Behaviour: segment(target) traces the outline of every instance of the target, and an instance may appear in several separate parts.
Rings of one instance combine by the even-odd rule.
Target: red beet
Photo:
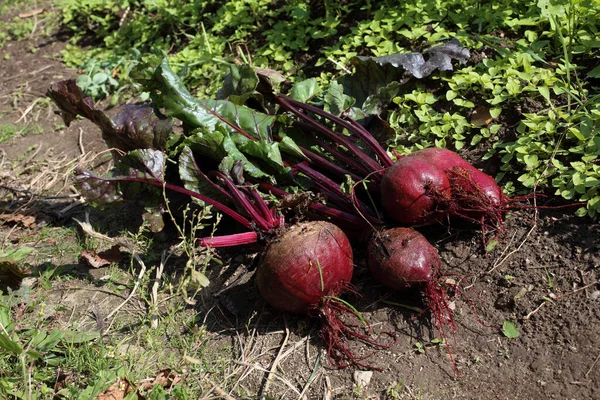
[[[393,228],[375,234],[369,243],[368,250],[368,265],[375,278],[383,284],[395,290],[400,290],[415,287],[422,287],[437,326],[443,338],[446,338],[446,326],[452,331],[456,330],[452,312],[449,307],[446,289],[437,282],[441,277],[441,262],[437,251],[422,234],[411,228]]]
[[[460,193],[471,193],[475,196],[479,196],[477,192],[483,196],[480,200],[484,203],[489,203],[490,206],[501,207],[508,199],[492,177],[479,170],[470,164],[456,153],[447,149],[441,148],[428,148],[413,153],[406,157],[416,157],[432,164],[443,170],[451,181],[452,189]]]
[[[381,194],[384,208],[389,215],[398,222],[410,225],[424,225],[440,220],[446,215],[451,193],[449,180],[444,171],[425,160],[409,157],[403,157],[387,170],[381,181]]]
[[[437,251],[422,234],[411,228],[394,228],[376,234],[369,243],[368,252],[369,265],[371,272],[375,278],[385,285],[396,290],[406,289],[415,285],[428,284],[433,281],[440,270],[440,259]]]
[[[307,313],[312,309],[317,308],[325,296],[338,296],[350,281],[353,273],[353,255],[350,243],[343,231],[331,223],[320,221],[314,221],[295,225],[274,241],[269,244],[259,265],[256,278],[259,291],[268,303],[279,310],[297,313]]]
[[[449,216],[461,217],[481,224],[483,229],[487,228],[496,229],[500,228],[513,200],[508,198],[492,177],[475,168],[456,153],[443,148],[427,148],[400,158],[383,176],[381,190],[384,208],[391,217],[399,222],[411,225],[423,225],[437,222]]]

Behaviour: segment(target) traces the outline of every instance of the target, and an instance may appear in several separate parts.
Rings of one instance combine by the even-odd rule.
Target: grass
[[[178,375],[207,373],[218,376],[229,368],[229,361],[233,356],[228,344],[223,347],[213,345],[208,331],[199,323],[202,317],[199,313],[189,309],[181,298],[166,303],[161,309],[160,325],[153,329],[148,314],[131,309],[125,314],[119,314],[110,322],[101,327],[93,313],[98,313],[102,319],[121,301],[127,292],[106,284],[99,286],[84,278],[63,275],[54,267],[49,266],[45,271],[40,271],[36,290],[29,290],[26,285],[16,292],[9,291],[0,296],[1,324],[0,374],[6,378],[0,380],[0,395],[24,398],[51,398],[58,393],[69,398],[91,398],[101,393],[120,376],[134,382],[153,377],[166,368],[175,371]],[[187,379],[178,388],[173,398],[184,398],[208,391],[210,387],[194,379]],[[119,270],[110,270],[109,275],[130,290],[135,279]],[[50,345],[36,344],[35,337],[53,334],[61,338]],[[149,292],[146,282],[141,291]],[[186,360],[201,360],[198,364]],[[96,299],[94,303],[88,303],[90,298]],[[43,352],[42,358],[36,355]]]
[[[43,133],[43,129],[37,124],[24,124],[2,123],[0,126],[0,144],[7,142],[18,137],[29,135],[34,135]]]

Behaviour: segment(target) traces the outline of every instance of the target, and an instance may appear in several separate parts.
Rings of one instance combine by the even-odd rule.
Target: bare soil
[[[431,341],[440,336],[427,313],[420,315],[392,303],[425,307],[417,293],[392,293],[370,279],[362,252],[357,250],[355,285],[363,298],[349,298],[371,325],[374,336],[383,342],[388,341],[383,332],[395,332],[398,340],[389,349],[376,351],[366,361],[375,368],[368,385],[358,387],[353,368],[338,370],[331,368],[319,339],[318,324],[311,319],[278,313],[261,300],[252,281],[253,254],[233,251],[222,255],[227,265],[211,271],[211,286],[201,293],[197,308],[205,313],[214,348],[233,348],[236,355],[230,362],[242,367],[237,377],[239,383],[231,394],[235,398],[256,398],[268,384],[268,394],[278,398],[295,399],[309,382],[305,395],[307,399],[378,398],[451,399],[600,399],[600,328],[599,267],[600,224],[587,218],[577,218],[568,210],[542,211],[537,219],[532,211],[517,212],[508,219],[506,233],[494,251],[484,253],[480,236],[470,227],[431,227],[422,231],[439,250],[447,274],[460,281],[464,294],[457,294],[454,301],[457,330],[446,339],[460,375],[455,374],[447,347]],[[65,68],[58,60],[57,54],[65,45],[55,37],[7,42],[1,51],[11,55],[0,63],[0,124],[17,122],[39,125],[44,133],[19,137],[1,144],[0,185],[42,194],[74,194],[68,178],[71,166],[83,156],[106,150],[97,129],[85,121],[75,121],[70,128],[56,128],[62,121],[53,112],[53,106],[37,104],[52,81],[76,77],[76,71]],[[107,301],[96,291],[81,290],[61,300],[66,307],[99,304],[109,310],[122,299]],[[14,244],[31,232],[27,227],[2,224],[0,232],[4,245]],[[66,223],[66,219],[39,207],[30,209],[33,215],[55,226]],[[54,264],[81,270],[78,254],[67,254],[64,258],[51,260]],[[505,321],[513,321],[521,335],[517,338],[506,338],[498,329]],[[276,358],[280,360],[272,382],[267,383],[268,372]],[[4,207],[10,192],[0,191]],[[357,354],[374,351],[357,345]],[[68,216],[81,216],[81,209]],[[82,280],[94,281],[97,277],[91,276]]]

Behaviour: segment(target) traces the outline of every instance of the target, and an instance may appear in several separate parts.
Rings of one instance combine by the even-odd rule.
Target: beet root
[[[338,296],[351,279],[353,271],[353,254],[349,240],[340,228],[328,222],[314,221],[295,225],[274,241],[269,244],[257,269],[257,286],[264,299],[272,306],[282,311],[297,313],[307,313],[318,305],[325,296]]]
[[[413,226],[429,224],[443,219],[447,214],[451,197],[450,181],[442,169],[424,160],[407,156],[401,158],[385,172],[381,182],[381,195],[384,209],[391,218],[398,222]]]
[[[374,277],[383,284],[393,289],[398,290],[421,286],[436,324],[443,338],[447,338],[447,326],[454,333],[455,327],[453,315],[448,302],[448,296],[445,288],[437,282],[442,278],[441,267],[441,262],[437,251],[422,234],[411,228],[393,228],[374,234],[368,245],[368,261],[369,267]]]
[[[440,259],[437,251],[422,234],[411,228],[395,228],[376,234],[369,243],[368,252],[368,262],[371,273],[378,281],[395,290],[403,290],[417,285],[428,284],[433,281],[440,270]]]
[[[513,208],[515,203],[531,196],[524,196],[513,199],[506,196],[493,177],[477,169],[454,152],[443,148],[427,148],[399,158],[397,162],[391,167],[382,180],[381,191],[385,210],[396,221],[415,226],[428,224],[440,221],[448,217],[459,217],[480,224],[485,235],[486,230],[501,230],[508,211]],[[437,175],[444,175],[445,180]]]
[[[335,225],[322,221],[313,221],[295,225],[276,240],[269,244],[258,266],[256,280],[260,293],[271,306],[283,311],[307,314],[318,317],[321,323],[321,334],[330,362],[337,368],[354,366],[368,369],[372,367],[362,362],[367,356],[357,357],[351,350],[350,341],[358,340],[374,348],[386,348],[390,345],[381,344],[371,339],[370,326],[359,318],[356,311],[338,296],[346,291],[352,291],[350,285],[353,269],[353,255],[350,243],[343,231]]]

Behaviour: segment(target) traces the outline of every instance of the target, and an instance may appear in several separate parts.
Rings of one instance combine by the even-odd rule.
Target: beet
[[[370,270],[374,277],[384,285],[396,290],[400,290],[417,287],[421,287],[437,326],[443,338],[447,338],[447,326],[453,332],[455,328],[454,318],[448,303],[448,296],[445,288],[438,283],[442,277],[441,262],[437,251],[422,234],[411,228],[393,228],[373,234],[368,246],[368,262]],[[452,357],[449,346],[448,348],[450,357]]]
[[[388,215],[398,222],[409,225],[422,225],[441,220],[446,215],[449,201],[451,196],[450,182],[444,171],[429,162],[418,158],[402,157],[383,175],[380,188],[383,206]]]
[[[282,311],[298,313],[307,313],[312,309],[317,308],[325,296],[339,296],[351,279],[353,271],[353,254],[349,240],[340,228],[328,222],[316,221],[296,224],[269,244],[259,264],[256,276],[257,285],[261,294],[270,305]]]
[[[381,193],[384,208],[389,216],[398,222],[414,226],[430,224],[441,221],[448,217],[458,217],[481,224],[482,231],[502,229],[503,222],[512,204],[528,197],[527,196],[516,199],[508,198],[492,177],[477,169],[454,152],[441,148],[427,148],[402,157],[384,174],[381,184]]]
[[[437,251],[422,234],[411,228],[394,228],[376,234],[369,243],[368,252],[368,262],[371,272],[376,279],[385,285],[396,290],[400,290],[432,282],[440,270],[440,259]]]
[[[321,221],[312,221],[295,225],[271,242],[264,252],[256,273],[256,283],[261,294],[270,305],[282,311],[306,314],[318,317],[321,323],[321,335],[331,363],[338,368],[353,366],[370,369],[372,367],[360,362],[370,355],[358,358],[350,349],[349,340],[357,339],[375,348],[385,348],[390,347],[371,340],[369,326],[362,325],[356,311],[337,296],[346,291],[352,291],[349,285],[353,270],[353,256],[350,242],[342,230],[332,223]],[[358,328],[349,324],[348,319],[354,320]]]
[[[413,153],[406,157],[416,157],[432,164],[443,170],[449,178],[452,187],[462,201],[470,201],[465,196],[469,193],[476,198],[482,207],[486,208],[486,204],[492,207],[500,207],[509,200],[497,183],[493,177],[477,169],[453,151],[442,148],[427,148]]]

